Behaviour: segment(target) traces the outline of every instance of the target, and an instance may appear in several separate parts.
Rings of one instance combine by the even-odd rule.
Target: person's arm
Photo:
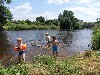
[[[59,44],[60,50],[61,48],[61,44],[57,41],[58,46]]]

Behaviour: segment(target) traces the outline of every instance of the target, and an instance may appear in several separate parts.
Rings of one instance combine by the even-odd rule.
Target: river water
[[[18,41],[16,41],[18,37],[22,37],[23,41],[23,43],[26,43],[27,45],[27,50],[25,51],[26,55],[26,60],[28,60],[26,61],[31,60],[32,56],[39,54],[48,55],[52,55],[52,50],[46,50],[46,49],[35,46],[32,46],[31,43],[33,41],[39,40],[41,41],[41,45],[44,46],[46,44],[45,37],[45,33],[47,33],[48,32],[50,36],[55,35],[57,36],[57,38],[61,44],[62,45],[62,49],[59,49],[59,55],[63,57],[68,57],[73,55],[79,52],[85,51],[86,50],[91,49],[91,42],[92,34],[92,30],[88,29],[84,29],[84,30],[67,31],[49,30],[30,30],[14,31],[6,31],[0,32],[0,62],[3,64],[7,64],[12,62],[10,61],[15,61],[17,58],[18,52],[16,52],[13,50],[13,46],[18,43],[16,42]]]

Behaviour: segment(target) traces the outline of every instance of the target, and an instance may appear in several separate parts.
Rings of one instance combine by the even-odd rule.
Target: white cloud
[[[92,0],[48,0],[48,3],[55,4],[61,4],[69,2],[82,3],[90,3],[94,1]]]
[[[28,19],[32,21],[36,19],[36,17],[42,16],[46,18],[44,19],[57,19],[59,14],[60,13],[65,10],[70,10],[74,12],[76,18],[86,21],[96,21],[96,18],[100,17],[100,13],[99,15],[100,11],[100,8],[99,10],[100,6],[99,7],[100,3],[100,2],[90,3],[89,3],[86,5],[81,5],[83,6],[79,5],[76,5],[76,4],[72,6],[69,7],[68,5],[66,8],[62,9],[62,11],[56,12],[58,11],[53,12],[55,11],[52,12],[48,10],[45,11],[40,13],[41,10],[36,13],[32,12],[35,10],[33,9],[32,8],[32,7],[29,2],[25,2],[27,3],[24,3],[21,5],[14,7],[11,9],[13,16],[14,19],[17,20],[24,20]],[[72,1],[83,1],[81,0],[69,0]],[[63,2],[66,0],[62,0]],[[60,0],[55,0],[58,1]]]
[[[26,3],[25,3],[21,5],[15,7],[11,9],[11,11],[13,15],[13,19],[16,20],[24,20],[28,19],[32,21],[35,21],[36,19],[36,17],[42,16],[46,18],[44,19],[53,19],[57,18],[58,15],[55,14],[51,12],[45,12],[38,14],[40,13],[36,13],[36,14],[32,12],[32,8],[29,2],[28,2]]]
[[[58,4],[62,4],[70,1],[71,0],[48,0],[48,3]]]
[[[92,6],[96,4],[91,4],[87,7],[78,7],[80,6],[72,7],[68,7],[67,10],[70,10],[74,12],[76,18],[78,18],[82,20],[83,19],[85,21],[96,21],[96,19],[99,15],[100,16],[99,12],[100,12],[100,10],[97,8],[99,7],[96,7]]]
[[[11,11],[13,15],[13,17],[15,20],[23,20],[23,19],[28,19],[29,17],[30,16],[30,18],[34,16],[31,13],[32,12],[32,7],[30,6],[30,3],[28,2],[27,3],[23,3],[22,5],[20,5],[11,9]],[[31,16],[30,15],[31,15]]]
[[[43,12],[45,13],[41,14],[43,16],[47,19],[57,19],[58,18],[58,14],[55,14],[51,12]]]
[[[31,12],[32,8],[30,5],[30,3],[26,2],[28,3],[23,3],[23,4],[12,9],[10,10],[14,13],[21,14],[21,13],[26,14]]]
[[[89,3],[93,2],[93,0],[77,0],[77,3],[79,1],[79,3]]]

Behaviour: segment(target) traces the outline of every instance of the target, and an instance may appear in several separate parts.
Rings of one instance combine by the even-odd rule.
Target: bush
[[[95,49],[100,49],[100,28],[96,29],[95,29],[93,33],[92,42],[92,48]]]

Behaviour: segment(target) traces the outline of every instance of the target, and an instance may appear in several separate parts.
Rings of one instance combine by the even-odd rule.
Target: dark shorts
[[[57,46],[52,46],[52,50],[53,52],[57,52],[58,51]]]
[[[25,51],[23,50],[21,51],[19,51],[19,55],[25,54]]]

